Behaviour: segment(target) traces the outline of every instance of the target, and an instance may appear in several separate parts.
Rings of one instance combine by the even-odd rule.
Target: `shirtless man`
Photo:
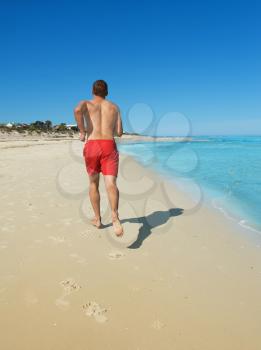
[[[92,88],[93,98],[91,101],[81,101],[74,110],[74,113],[80,133],[80,139],[83,143],[87,137],[86,142],[84,146],[83,153],[90,183],[89,192],[90,199],[94,212],[95,216],[92,220],[92,224],[98,228],[102,227],[100,211],[99,176],[101,171],[103,175],[111,208],[112,222],[114,231],[117,236],[123,235],[123,229],[119,219],[118,213],[119,193],[116,183],[118,173],[119,155],[115,141],[113,136],[122,136],[123,132],[120,111],[117,105],[105,99],[108,94],[108,90],[107,83],[102,80],[98,80],[93,83],[93,90]],[[85,123],[87,127],[85,130]]]

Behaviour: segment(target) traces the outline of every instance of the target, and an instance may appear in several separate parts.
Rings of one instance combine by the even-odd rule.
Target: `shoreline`
[[[240,206],[240,202],[234,202],[228,206],[225,199],[225,194],[218,190],[213,188],[209,185],[195,183],[196,186],[192,186],[193,179],[189,177],[181,177],[178,175],[168,173],[166,170],[156,167],[154,162],[153,165],[143,163],[142,159],[138,158],[140,157],[134,153],[128,153],[128,150],[123,149],[122,153],[126,155],[131,156],[140,164],[153,171],[163,178],[173,181],[174,186],[178,187],[179,190],[186,193],[186,194],[195,199],[198,195],[198,189],[199,187],[202,195],[203,195],[205,204],[206,205],[216,212],[221,213],[226,219],[235,223],[235,225],[245,229],[249,231],[253,232],[261,237],[261,228],[259,223],[244,215],[241,207]],[[188,182],[189,190],[187,187],[186,182]]]
[[[235,225],[235,229],[243,229],[244,234],[253,236],[254,234],[256,240],[260,240],[261,244],[261,231],[253,222],[248,225],[244,223],[249,222],[246,218],[241,217],[239,214],[232,211],[229,211],[227,207],[221,206],[224,204],[216,204],[215,201],[217,201],[221,198],[223,198],[221,192],[218,197],[213,196],[213,190],[211,194],[210,194],[209,190],[202,186],[199,186],[203,189],[201,191],[204,193],[203,198],[203,206],[204,206],[218,215],[221,214],[221,220],[224,220]],[[164,179],[168,179],[172,182],[178,192],[179,191],[188,196],[192,199],[195,198],[195,194],[185,188],[184,185],[178,185],[178,179],[162,173],[153,168],[148,168]]]
[[[226,225],[227,224],[233,231],[237,231],[242,234],[248,239],[254,239],[255,242],[261,244],[261,231],[256,228],[252,226],[243,225],[242,221],[247,221],[239,216],[227,211],[222,207],[215,206],[213,202],[216,198],[215,198],[208,194],[206,197],[205,193],[206,193],[204,186],[201,191],[203,192],[202,203],[199,207],[201,207],[208,212],[213,214],[215,216],[222,222]],[[187,199],[189,201],[197,201],[196,195],[191,192],[191,191],[184,188],[184,184],[179,184],[178,179],[167,174],[165,174],[152,167],[148,166],[145,167],[135,156],[123,152],[121,155],[133,158],[141,167],[144,167],[155,176],[156,180],[162,182],[166,181],[170,183],[170,185],[174,187],[176,192],[182,197]]]

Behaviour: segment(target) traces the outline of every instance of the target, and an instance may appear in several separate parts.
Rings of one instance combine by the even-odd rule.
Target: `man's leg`
[[[94,219],[91,220],[92,224],[99,228],[101,227],[100,205],[100,203],[99,184],[99,173],[94,175],[89,176],[89,184],[90,182],[89,189],[89,193],[90,199],[94,212],[95,216]]]
[[[121,236],[123,233],[123,229],[120,222],[118,214],[119,195],[119,191],[116,184],[116,177],[111,175],[104,175],[105,186],[107,191],[110,204],[111,208],[112,222],[115,233],[117,236]]]

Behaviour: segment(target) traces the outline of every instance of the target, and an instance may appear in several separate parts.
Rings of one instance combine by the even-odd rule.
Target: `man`
[[[105,99],[108,94],[108,88],[107,83],[103,80],[98,80],[93,83],[93,99],[89,101],[81,101],[74,111],[75,118],[80,132],[80,140],[84,142],[87,134],[87,139],[83,151],[86,167],[89,177],[90,186],[89,191],[90,200],[94,211],[95,216],[91,223],[98,228],[102,227],[100,211],[99,176],[101,171],[104,179],[109,201],[111,207],[112,223],[115,234],[120,237],[123,233],[123,229],[119,219],[118,213],[119,193],[116,183],[118,173],[119,155],[115,141],[113,136],[122,136],[123,132],[120,111],[117,105]],[[85,130],[85,121],[87,127]]]

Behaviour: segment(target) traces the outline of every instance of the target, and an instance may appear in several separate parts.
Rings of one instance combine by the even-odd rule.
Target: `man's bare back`
[[[118,214],[119,192],[116,183],[119,160],[119,155],[116,144],[114,140],[114,136],[122,136],[123,132],[120,111],[117,105],[105,99],[108,93],[106,82],[100,80],[93,83],[93,99],[89,101],[81,101],[74,110],[74,113],[80,133],[80,140],[84,142],[87,135],[87,141],[84,147],[83,154],[85,159],[86,169],[88,173],[90,182],[89,194],[95,216],[92,222],[96,227],[101,228],[102,226],[100,212],[99,176],[102,171],[111,208],[112,218],[112,224],[116,235],[120,237],[123,233],[123,229],[120,222]]]
[[[120,117],[119,114],[119,110],[117,106],[113,103],[109,101],[105,100],[98,102],[94,100],[85,102],[87,103],[87,110],[84,116],[86,121],[87,127],[87,135],[88,139],[112,139],[117,133],[117,123]]]
[[[78,125],[80,130],[81,138],[82,141],[84,134],[87,133],[87,140],[104,139],[112,139],[116,136],[122,136],[122,124],[121,117],[119,109],[116,104],[113,103],[98,96],[95,96],[93,100],[87,101],[83,101],[79,103],[75,110],[75,114],[80,113],[84,117],[84,121],[80,120],[80,118],[77,118]]]

